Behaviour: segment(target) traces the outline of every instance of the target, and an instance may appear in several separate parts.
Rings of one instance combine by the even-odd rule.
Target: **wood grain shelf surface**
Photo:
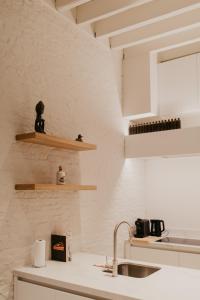
[[[97,148],[96,145],[83,142],[76,141],[62,138],[50,135],[38,133],[36,132],[30,132],[32,133],[28,133],[20,134],[16,135],[16,140],[19,141],[30,143],[43,145],[56,148],[60,148],[69,150],[80,151],[94,150]]]
[[[146,236],[148,237],[140,238],[132,237],[131,240],[131,244],[139,244],[142,243],[140,244],[149,243],[155,242],[161,239],[162,239],[162,237],[150,236]]]
[[[97,188],[96,186],[92,185],[88,185],[70,184],[59,185],[55,184],[16,184],[15,187],[16,190],[25,190],[44,191],[70,191],[89,190],[96,190]]]

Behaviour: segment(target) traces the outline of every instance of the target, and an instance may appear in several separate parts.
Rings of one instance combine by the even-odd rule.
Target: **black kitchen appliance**
[[[152,236],[156,236],[160,237],[161,236],[163,231],[165,231],[165,227],[164,222],[163,220],[156,219],[152,219],[150,220],[151,224],[151,230],[150,235]]]
[[[139,218],[135,221],[136,229],[136,234],[134,236],[138,238],[143,238],[150,235],[150,227],[149,220],[145,219],[141,219]]]

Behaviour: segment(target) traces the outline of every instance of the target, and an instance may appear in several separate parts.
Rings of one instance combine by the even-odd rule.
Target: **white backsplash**
[[[147,218],[163,219],[165,222],[165,226],[170,232],[170,234],[179,235],[188,237],[200,237],[200,220],[199,216],[200,208],[200,187],[199,183],[200,175],[200,157],[187,157],[183,158],[159,158],[145,161],[145,192],[146,214]]]
[[[167,229],[168,233],[167,235],[171,237],[179,237],[191,239],[200,239],[200,230],[196,230],[184,229],[185,228],[181,229],[177,229],[169,228]],[[164,234],[165,236],[165,233]]]

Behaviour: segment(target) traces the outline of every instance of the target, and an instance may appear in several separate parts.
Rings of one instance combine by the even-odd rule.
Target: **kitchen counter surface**
[[[194,245],[182,244],[174,243],[170,243],[162,242],[162,243],[154,241],[147,242],[143,242],[141,238],[141,241],[137,240],[132,240],[131,245],[134,247],[140,247],[156,249],[161,249],[166,250],[183,252],[188,253],[200,254],[200,246]],[[159,239],[165,238],[165,237],[166,236],[162,237]],[[126,241],[126,244],[130,242],[128,241]]]
[[[145,278],[135,278],[124,276],[119,276],[114,278],[108,273],[102,272],[102,268],[96,267],[93,264],[105,264],[105,257],[86,253],[78,253],[73,255],[73,261],[67,263],[52,261],[48,261],[46,267],[42,268],[35,268],[30,266],[19,268],[14,271],[15,276],[19,277],[26,280],[43,284],[61,289],[65,289],[69,291],[74,291],[95,297],[100,297],[105,299],[120,300],[174,300],[195,300],[200,298],[200,271],[198,270],[146,263],[144,265],[157,266],[162,268],[158,271]],[[122,259],[120,261],[129,261],[137,263],[141,262]]]

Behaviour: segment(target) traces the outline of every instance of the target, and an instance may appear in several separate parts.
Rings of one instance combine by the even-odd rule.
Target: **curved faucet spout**
[[[113,265],[112,276],[115,277],[118,275],[118,270],[117,253],[117,234],[119,227],[123,224],[127,224],[129,228],[129,240],[132,236],[132,228],[133,228],[131,224],[126,221],[123,221],[119,223],[115,226],[113,238]]]

